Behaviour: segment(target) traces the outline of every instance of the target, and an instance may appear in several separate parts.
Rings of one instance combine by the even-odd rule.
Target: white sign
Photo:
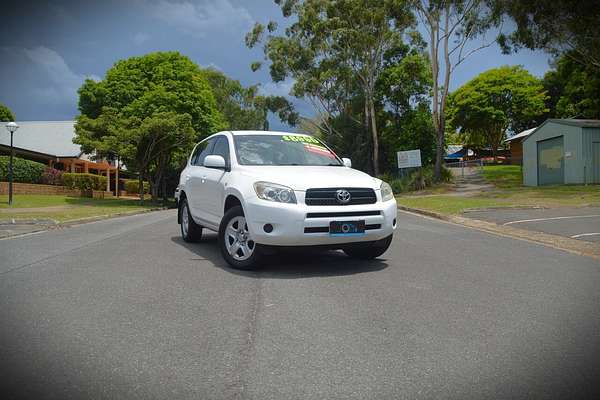
[[[416,150],[403,151],[397,152],[398,166],[399,169],[417,167],[421,167],[421,156],[420,149]]]

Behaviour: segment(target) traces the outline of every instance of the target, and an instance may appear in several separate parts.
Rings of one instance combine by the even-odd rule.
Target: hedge
[[[63,184],[63,171],[55,169],[51,167],[45,167],[41,177],[41,183],[49,185],[53,185],[62,186]]]
[[[30,183],[38,183],[41,181],[43,172],[46,167],[44,164],[32,161],[14,157],[13,160],[13,182]],[[8,181],[9,156],[0,156],[0,181]]]
[[[127,180],[125,183],[125,188],[127,193],[130,194],[139,194],[139,180]],[[143,182],[144,190],[144,194],[148,194],[149,192],[149,182],[145,181]]]
[[[86,173],[63,173],[62,176],[63,184],[67,187],[71,189],[88,190],[106,190],[107,178],[104,176]]]

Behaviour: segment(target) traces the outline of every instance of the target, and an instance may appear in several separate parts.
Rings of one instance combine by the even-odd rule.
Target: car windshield
[[[339,166],[343,165],[338,157],[324,144],[316,138],[306,135],[235,135],[234,139],[237,158],[239,164],[244,165],[269,165],[282,166],[289,165],[312,166]]]

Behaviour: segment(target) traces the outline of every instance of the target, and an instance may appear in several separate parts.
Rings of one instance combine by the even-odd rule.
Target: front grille
[[[371,216],[381,215],[381,211],[354,211],[352,212],[329,212],[309,213],[305,214],[307,219],[314,218],[324,218],[347,217]]]
[[[311,206],[332,206],[349,205],[372,204],[377,202],[375,191],[370,188],[319,188],[317,189],[307,189],[305,196],[305,204]],[[336,192],[341,189],[344,189],[348,191],[351,197],[349,203],[341,204],[336,198]]]
[[[325,227],[308,227],[304,228],[304,233],[328,233],[329,231],[329,227],[327,226],[323,226]],[[370,230],[380,229],[381,228],[381,224],[368,224],[366,225],[365,226],[365,231]]]

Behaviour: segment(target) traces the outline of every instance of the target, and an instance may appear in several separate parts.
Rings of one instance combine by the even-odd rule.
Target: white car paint
[[[204,140],[207,141],[214,137],[221,135],[228,139],[230,154],[229,161],[230,170],[217,169],[191,165],[191,154],[185,167],[180,176],[180,181],[175,195],[177,199],[184,191],[190,207],[191,216],[196,223],[217,232],[225,211],[225,203],[228,196],[235,196],[241,204],[253,239],[258,244],[279,246],[330,245],[379,240],[387,237],[392,234],[396,226],[397,206],[395,198],[382,202],[380,187],[383,181],[360,171],[344,166],[258,166],[240,165],[235,154],[234,135],[298,135],[282,132],[241,131],[220,132]],[[305,192],[311,188],[370,188],[374,190],[378,201],[373,204],[358,205],[310,206],[305,204]],[[366,224],[381,224],[380,228],[365,231],[363,236],[331,236],[328,232],[314,233],[305,233],[304,228],[329,226],[331,220],[365,220]],[[296,204],[280,203],[259,199],[253,185],[260,181],[278,184],[292,188],[297,200]],[[337,212],[358,212],[357,216],[342,217],[307,218],[307,213],[334,213]],[[268,234],[263,228],[265,224],[271,224],[274,229]],[[379,212],[379,215],[360,216],[360,212]]]

